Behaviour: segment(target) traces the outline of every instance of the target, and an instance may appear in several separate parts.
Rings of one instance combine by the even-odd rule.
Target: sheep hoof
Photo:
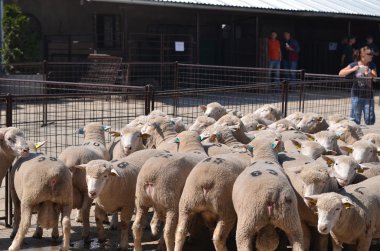
[[[60,236],[52,236],[51,238],[53,243],[59,243],[60,242],[59,237]]]
[[[89,236],[85,236],[87,237],[83,237],[83,240],[85,244],[87,244],[91,243],[91,238],[90,240]]]
[[[117,225],[111,224],[109,228],[109,230],[116,231],[118,229]]]
[[[43,235],[41,231],[36,231],[33,235],[32,237],[35,239],[42,239],[42,235]]]
[[[14,239],[15,235],[16,237],[16,232],[12,232],[10,236],[11,239]]]

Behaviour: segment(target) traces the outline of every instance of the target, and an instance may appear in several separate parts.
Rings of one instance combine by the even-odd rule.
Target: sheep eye
[[[336,211],[340,210],[340,208],[336,208]]]
[[[14,142],[14,139],[10,137],[9,136],[8,141],[13,142]]]
[[[104,178],[107,178],[109,176],[105,175],[104,174]]]

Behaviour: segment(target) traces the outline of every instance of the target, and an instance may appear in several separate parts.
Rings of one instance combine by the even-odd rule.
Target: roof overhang
[[[302,17],[324,17],[335,18],[356,19],[365,20],[380,21],[380,11],[379,16],[359,14],[346,13],[330,12],[307,10],[290,10],[271,8],[265,8],[245,7],[226,5],[221,5],[201,3],[187,2],[182,1],[180,2],[173,0],[174,1],[162,0],[85,0],[88,2],[96,2],[113,3],[122,4],[143,5],[154,6],[167,7],[184,8],[198,10],[210,10],[227,11],[242,12],[260,14],[290,15]]]

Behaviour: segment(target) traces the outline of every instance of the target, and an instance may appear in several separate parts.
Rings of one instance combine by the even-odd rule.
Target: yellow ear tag
[[[343,203],[343,205],[345,209],[349,209],[353,207],[352,206],[350,203]]]
[[[38,149],[42,147],[47,141],[42,141],[44,142],[39,142],[35,143],[35,148]]]
[[[115,137],[120,137],[121,136],[120,132],[115,131],[111,131],[109,132],[113,137],[117,138]]]

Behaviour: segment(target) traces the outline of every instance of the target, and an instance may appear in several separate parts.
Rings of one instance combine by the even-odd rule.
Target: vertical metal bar
[[[303,68],[300,73],[301,87],[301,93],[300,91],[302,102],[302,107],[301,111],[304,112],[305,104],[305,71]]]
[[[175,62],[174,83],[174,87],[175,93],[173,99],[173,116],[177,116],[177,112],[178,98],[177,92],[178,88],[178,70],[179,66],[178,62]]]
[[[5,221],[6,227],[10,227],[12,224],[12,202],[10,194],[9,183],[10,178],[11,166],[8,170],[5,180]],[[13,123],[12,111],[13,101],[12,96],[11,94],[7,94],[6,99],[6,127],[11,127]]]
[[[255,66],[258,67],[259,63],[259,18],[260,17],[256,16],[256,20],[255,33],[255,55],[256,53],[255,57],[256,61],[255,59]]]
[[[43,115],[42,122],[43,120],[42,126],[46,126],[47,124],[47,102],[45,98],[42,105],[43,105],[42,117]],[[47,76],[48,72],[47,67],[48,67],[47,62],[45,59],[42,63],[42,68],[43,80],[45,81],[47,80]],[[43,86],[42,88],[44,88]]]
[[[197,60],[196,58],[196,62],[198,65],[200,61],[199,56],[200,58],[200,17],[199,12],[197,12],[196,21],[196,56]]]
[[[282,84],[282,113],[284,117],[286,117],[288,113],[287,108],[288,110],[288,83],[285,79],[281,84]]]
[[[150,112],[150,85],[146,85],[145,88],[144,94],[145,104],[144,103],[145,109],[145,115],[148,115]]]
[[[67,36],[68,50],[68,61],[71,62],[72,58],[72,42],[71,35],[69,35]]]

